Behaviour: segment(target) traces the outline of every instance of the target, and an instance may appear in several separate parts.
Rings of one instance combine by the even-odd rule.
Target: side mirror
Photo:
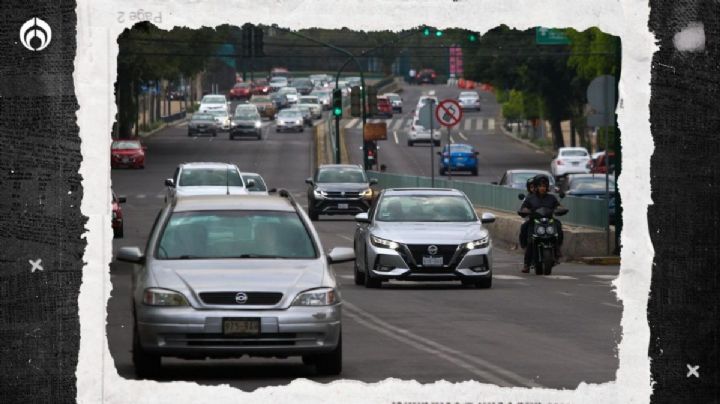
[[[138,247],[122,247],[119,251],[116,258],[119,261],[133,263],[143,263],[145,258],[141,251]]]
[[[521,193],[521,194],[518,195],[518,199],[520,200],[524,200],[525,199],[525,195]]]
[[[355,254],[353,248],[343,247],[335,247],[328,253],[327,258],[329,264],[335,264],[353,261],[355,260]]]
[[[368,213],[364,212],[365,213],[360,213],[356,215],[355,214],[355,218],[356,222],[361,223],[370,223],[370,219],[369,218]]]
[[[172,178],[169,178],[165,180],[165,185],[170,187],[174,187],[174,182]]]
[[[272,188],[268,190],[268,193],[273,193],[277,192],[277,189],[276,188]]]
[[[475,156],[479,156],[479,152],[477,151],[475,151],[474,154]]]
[[[252,188],[256,186],[256,183],[254,179],[248,179],[248,180],[246,184],[247,189],[248,188]]]
[[[496,218],[494,214],[486,212],[482,214],[481,219],[481,223],[486,224],[495,222]]]
[[[126,196],[118,196],[118,203],[123,204],[121,203],[126,203],[127,199]]]
[[[557,216],[562,216],[568,213],[569,210],[566,208],[556,208],[554,214]]]
[[[369,179],[369,183],[370,185],[374,185],[378,183],[378,179],[374,178],[370,178],[372,179]]]
[[[312,177],[310,177],[306,179],[305,182],[306,183],[310,185],[314,185],[314,181],[313,181]]]

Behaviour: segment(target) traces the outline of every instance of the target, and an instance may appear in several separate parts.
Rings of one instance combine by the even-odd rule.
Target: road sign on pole
[[[541,45],[569,45],[570,43],[569,39],[562,30],[550,28],[542,27],[536,27],[536,44]]]
[[[450,99],[445,99],[439,103],[435,111],[435,115],[441,125],[448,127],[454,126],[458,124],[462,118],[463,114],[462,109],[460,105],[456,100]]]

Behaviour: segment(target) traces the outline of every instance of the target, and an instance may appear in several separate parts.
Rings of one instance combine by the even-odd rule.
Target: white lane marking
[[[161,198],[165,198],[166,195],[164,194],[157,194],[156,193],[155,198],[159,199]]]
[[[145,194],[139,194],[134,197],[138,199],[142,199],[146,198],[146,195]]]
[[[524,277],[513,275],[498,275],[494,274],[492,277],[495,279],[504,280],[518,280],[525,279]]]
[[[543,278],[559,280],[577,280],[577,278],[569,276],[559,275],[544,275]]]
[[[601,304],[611,307],[616,308],[622,308],[622,306],[617,304],[608,303],[606,302],[602,302]]]
[[[535,150],[535,153],[538,154],[543,154],[544,152],[540,150]]]
[[[350,122],[345,125],[345,129],[349,129],[353,127],[357,124],[359,120],[358,118],[355,118],[350,121]]]
[[[354,279],[354,276],[352,275],[340,275],[337,277],[344,279]]]
[[[461,132],[458,132],[458,134],[462,139],[467,140],[469,139]]]
[[[398,136],[397,135],[397,131],[393,131],[394,139],[396,144],[399,144]]]
[[[400,128],[401,127],[403,122],[402,118],[398,118],[400,119],[395,119],[392,125],[392,130],[396,130]]]
[[[345,239],[345,240],[353,242],[354,241],[353,238],[350,237],[346,235],[342,234],[337,234],[339,237]]]
[[[591,275],[591,277],[608,280],[613,280],[618,276],[616,275]]]
[[[451,135],[449,138],[450,142],[451,143],[455,143],[454,139]]]
[[[469,118],[465,120],[464,125],[464,130],[468,131],[471,130],[471,118],[470,120]]]
[[[492,131],[495,127],[495,120],[492,118],[491,117],[488,121],[488,129]]]
[[[396,327],[361,309],[348,301],[344,301],[343,305],[345,309],[343,314],[353,319],[359,323],[379,332],[391,338],[446,360],[483,378],[492,383],[505,387],[519,384],[529,387],[543,387],[528,379],[485,360],[471,356],[466,353],[455,350],[427,338],[422,337],[402,328]],[[515,382],[509,382],[508,379]]]

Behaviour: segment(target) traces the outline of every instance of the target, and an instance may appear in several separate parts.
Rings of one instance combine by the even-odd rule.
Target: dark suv
[[[377,179],[368,179],[363,169],[357,165],[348,165],[338,164],[336,165],[323,165],[319,167],[314,176],[305,181],[309,184],[308,193],[308,214],[312,220],[318,220],[320,214],[329,215],[354,215],[358,213],[367,212],[370,208],[373,196],[373,191],[369,186],[377,183]]]

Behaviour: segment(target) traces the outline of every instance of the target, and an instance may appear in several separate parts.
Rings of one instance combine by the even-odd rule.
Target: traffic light
[[[425,36],[429,36],[431,33],[431,31],[429,27],[425,27],[423,30],[423,35]]]
[[[477,42],[478,38],[478,35],[475,33],[472,33],[468,34],[468,40],[471,42]]]
[[[359,86],[353,86],[351,89],[351,117],[361,117],[361,90]]]
[[[423,36],[428,37],[434,34],[434,36],[439,37],[443,36],[443,31],[441,30],[425,26],[424,28],[423,26],[422,32]]]
[[[253,27],[253,56],[257,57],[264,56],[263,51],[263,30],[260,26]]]
[[[333,92],[333,116],[340,118],[342,117],[343,110],[342,105],[342,90],[340,89],[334,89]]]
[[[377,89],[373,86],[368,86],[368,93],[367,91],[368,101],[369,113],[372,117],[373,116],[377,115],[378,112],[377,107]]]
[[[439,30],[435,31],[435,36],[437,37],[441,37],[443,35],[443,31]]]

